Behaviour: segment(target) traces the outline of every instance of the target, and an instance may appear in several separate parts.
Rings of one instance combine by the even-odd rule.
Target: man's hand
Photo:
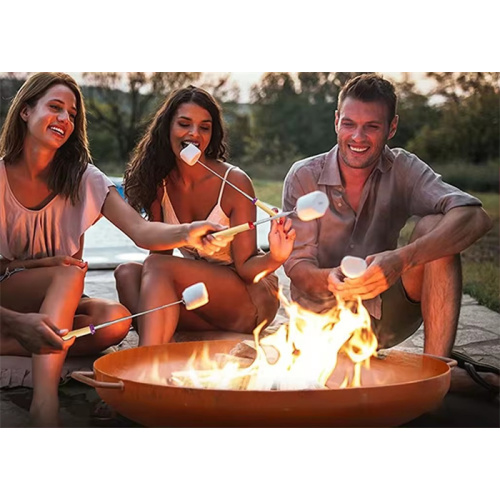
[[[34,313],[29,313],[25,314],[19,313],[13,318],[9,324],[10,335],[16,339],[25,349],[34,354],[47,354],[62,351],[66,346],[70,347],[74,342],[74,337],[66,342],[61,339],[68,331],[66,330],[59,330],[50,320],[46,315]]]
[[[219,224],[210,223],[205,221],[197,221],[189,224],[189,227],[187,241],[187,245],[192,247],[209,255],[212,255],[228,245],[233,240],[234,236],[221,238],[216,238],[209,233],[221,231],[227,228]]]
[[[328,278],[328,289],[335,295],[343,300],[352,300],[359,297],[363,300],[367,300],[376,297],[394,285],[404,271],[404,263],[397,251],[388,251],[369,256],[365,259],[368,265],[368,267],[364,274],[357,278],[346,278],[343,274],[339,267],[332,270]]]

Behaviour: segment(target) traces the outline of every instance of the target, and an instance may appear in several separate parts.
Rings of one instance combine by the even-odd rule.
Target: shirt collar
[[[342,187],[342,183],[341,178],[338,160],[338,145],[336,145],[325,155],[324,166],[318,181],[318,184]],[[395,156],[391,149],[386,145],[375,168],[383,173],[388,171],[391,169],[394,162]]]

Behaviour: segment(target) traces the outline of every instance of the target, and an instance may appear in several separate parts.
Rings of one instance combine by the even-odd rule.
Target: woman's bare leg
[[[115,270],[114,275],[116,283],[116,287],[120,303],[122,304],[133,314],[140,312],[138,308],[139,306],[140,290],[143,265],[139,263],[129,262],[131,263],[120,264]],[[133,321],[133,325],[136,331],[138,331],[138,325],[135,319]]]
[[[75,266],[57,266],[59,267],[30,269],[13,275],[1,285],[2,305],[21,312],[40,312],[48,315],[58,328],[71,330],[74,315],[83,291],[85,272]],[[50,427],[58,425],[58,388],[62,367],[67,353],[66,349],[60,353],[39,355],[32,355],[33,383],[33,397],[30,409],[30,413],[32,424],[37,427]]]
[[[77,329],[92,325],[97,326],[112,321],[129,316],[131,314],[128,309],[119,303],[111,300],[94,298],[82,298],[77,309],[73,324],[73,329]],[[69,350],[68,354],[70,357],[77,356],[83,356],[98,353],[111,346],[117,345],[125,338],[129,331],[131,323],[131,319],[128,319],[98,330],[95,335],[88,335],[77,339]]]
[[[153,254],[146,259],[143,268],[139,309],[143,311],[181,300],[183,289],[198,282],[204,282],[207,288],[209,297],[209,303],[199,309],[187,311],[183,305],[177,305],[139,317],[140,345],[155,345],[169,342],[176,329],[197,331],[204,330],[222,330],[249,333],[255,328],[257,312],[248,293],[246,285],[232,268],[211,264],[204,261],[196,261],[177,257]]]

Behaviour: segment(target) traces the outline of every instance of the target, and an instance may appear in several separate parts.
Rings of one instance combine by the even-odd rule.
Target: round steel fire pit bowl
[[[385,359],[372,359],[370,369],[363,368],[361,378],[363,386],[357,388],[284,391],[252,391],[197,389],[170,386],[165,383],[173,371],[183,370],[193,352],[200,352],[206,345],[212,358],[216,353],[228,353],[239,341],[222,341],[174,343],[158,346],[134,348],[105,355],[94,362],[94,373],[74,372],[72,377],[96,388],[100,397],[118,412],[129,419],[148,427],[388,427],[401,425],[437,407],[449,389],[450,381],[450,366],[443,359],[391,350]],[[345,363],[351,362],[340,356],[337,367],[327,386],[336,387],[343,380]],[[143,375],[155,366],[163,383],[144,383]]]

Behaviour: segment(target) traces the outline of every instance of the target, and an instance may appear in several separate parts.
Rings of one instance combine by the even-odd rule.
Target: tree
[[[300,72],[296,74],[288,73],[265,73],[258,84],[252,87],[251,92],[253,111],[248,151],[251,162],[257,165],[269,176],[281,179],[292,163],[301,157],[313,155],[329,150],[335,142],[334,123],[334,114],[340,89],[346,81],[359,73]]]
[[[12,100],[26,79],[28,73],[5,72],[0,78],[0,128],[3,124]]]
[[[477,164],[486,162],[493,159],[498,159],[500,148],[500,106],[499,73],[427,73],[427,76],[434,79],[436,84],[433,94],[442,100],[438,105],[439,117],[435,122],[424,128],[416,135],[411,144],[416,150],[434,160],[443,161],[457,160]]]
[[[91,143],[94,147],[98,142],[95,136],[103,132],[114,141],[117,149],[116,159],[125,164],[138,139],[144,130],[147,122],[161,100],[173,90],[194,82],[199,79],[201,73],[183,73],[179,72],[171,73],[162,72],[152,73],[135,72],[125,73],[104,73],[83,73],[83,78],[87,86],[84,90],[89,118],[89,130],[91,137]],[[109,159],[109,143],[106,150],[96,152],[102,159]]]

